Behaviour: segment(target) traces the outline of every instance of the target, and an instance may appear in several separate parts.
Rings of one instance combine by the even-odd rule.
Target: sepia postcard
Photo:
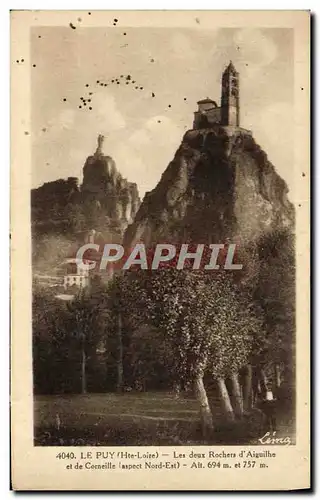
[[[11,11],[11,436],[12,486],[13,490],[198,491],[294,490],[310,488],[310,336],[309,313],[310,109],[310,12],[300,11]]]

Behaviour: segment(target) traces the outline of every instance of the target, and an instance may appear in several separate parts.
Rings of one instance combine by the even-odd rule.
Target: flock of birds
[[[120,85],[125,86],[131,86],[134,90],[139,91],[143,91],[144,87],[135,80],[133,79],[131,75],[121,75],[107,81],[97,80],[95,84],[96,86],[101,87],[116,86]],[[83,109],[86,108],[91,111],[93,108],[92,104],[93,100],[94,93],[91,85],[87,83],[85,85],[85,91],[81,97],[80,95],[78,106],[79,109]],[[150,98],[155,98],[156,94],[152,91],[150,94]],[[67,97],[63,97],[63,102],[67,102]],[[166,105],[169,109],[172,107],[171,104]],[[183,97],[184,101],[187,101],[187,97]]]
[[[102,88],[115,86],[116,87],[121,86],[126,87],[138,92],[146,91],[143,85],[136,80],[131,74],[122,74],[116,77],[113,77],[108,80],[96,80],[96,82],[92,84],[86,83],[84,86],[84,90],[77,103],[78,109],[91,111],[93,110],[94,90]],[[82,21],[82,17],[77,19],[79,25],[77,26],[75,22],[70,22],[69,27],[75,31]],[[147,91],[151,99],[157,97],[154,91]],[[113,26],[118,26],[118,18],[113,18]],[[17,64],[21,64],[25,62],[23,58],[15,61]],[[68,101],[67,97],[62,97],[63,102],[67,103]],[[166,108],[168,109],[172,108],[172,104],[168,103]],[[150,63],[154,63],[155,59],[150,57]],[[126,31],[123,31],[122,35],[127,36]],[[32,68],[36,68],[36,64],[32,64]],[[91,12],[86,13],[91,17]],[[38,39],[43,38],[39,34]],[[187,101],[186,96],[182,100]],[[120,47],[129,46],[126,44]],[[162,123],[159,119],[157,123]]]
[[[103,87],[122,85],[130,85],[136,90],[142,91],[145,88],[140,84],[139,84],[133,79],[131,75],[120,75],[119,77],[115,77],[111,79],[107,80],[97,80],[94,86]],[[93,86],[87,83],[85,85],[85,91],[79,99],[78,108],[82,109],[87,107],[90,111],[93,109],[92,104],[94,93],[92,88]],[[150,96],[155,97],[155,93],[153,91]],[[63,102],[67,102],[67,98],[63,97]]]
[[[78,108],[81,109],[87,109],[91,112],[93,109],[93,99],[94,95],[93,86],[98,87],[125,86],[129,86],[136,91],[141,91],[145,90],[143,86],[135,80],[133,78],[130,74],[126,75],[122,74],[117,77],[114,77],[108,80],[96,80],[94,85],[86,83],[84,87],[84,91],[83,95],[79,97]],[[155,98],[156,94],[153,91],[149,93],[151,98]],[[167,104],[168,109],[172,108],[171,104]],[[67,102],[67,98],[63,97],[63,102]],[[187,101],[186,96],[182,100]]]

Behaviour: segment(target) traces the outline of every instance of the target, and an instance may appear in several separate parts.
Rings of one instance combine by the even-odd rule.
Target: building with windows
[[[87,287],[90,283],[90,262],[75,259],[77,258],[68,258],[65,262],[65,272],[63,282],[64,289],[74,286],[78,287],[80,289]]]
[[[193,128],[197,129],[210,127],[210,125],[218,124],[223,126],[240,127],[240,115],[239,86],[239,74],[236,70],[231,60],[229,64],[222,74],[221,87],[221,103],[219,108],[217,102],[209,98],[198,101],[198,109],[194,114],[194,119]]]

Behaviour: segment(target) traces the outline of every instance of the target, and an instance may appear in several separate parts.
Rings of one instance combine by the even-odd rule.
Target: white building
[[[75,258],[69,258],[65,260],[66,272],[63,281],[63,285],[65,289],[72,286],[76,286],[81,289],[87,287],[90,283],[89,265],[92,261],[85,261],[79,260]]]

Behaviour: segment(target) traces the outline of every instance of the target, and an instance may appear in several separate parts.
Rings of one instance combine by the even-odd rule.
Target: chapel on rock
[[[239,92],[239,74],[236,70],[231,60],[228,66],[227,66],[222,75],[221,86],[221,103],[220,108],[216,102],[209,98],[198,101],[198,109],[194,114],[193,128],[197,129],[210,127],[212,125],[217,124],[228,127],[240,127],[240,115]]]

